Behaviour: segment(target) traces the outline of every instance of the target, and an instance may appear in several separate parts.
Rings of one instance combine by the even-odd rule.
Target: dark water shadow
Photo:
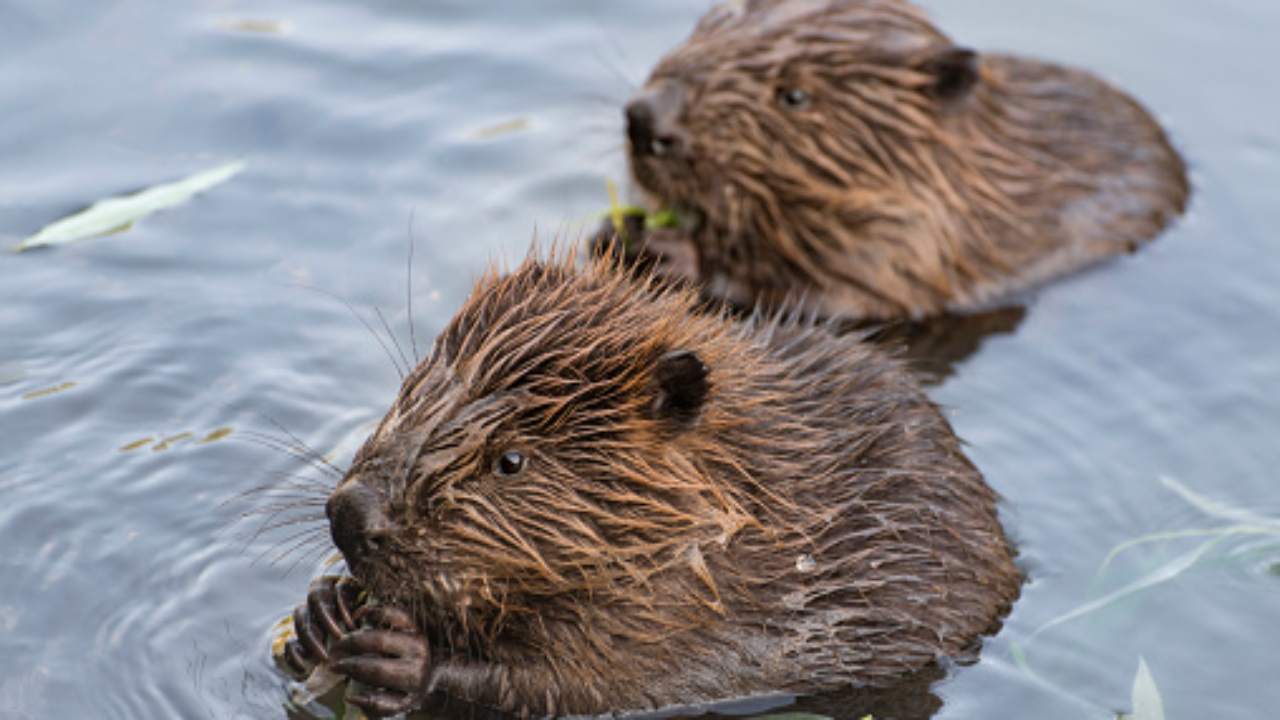
[[[1026,317],[1027,309],[1022,305],[1012,305],[969,314],[947,314],[922,320],[904,321],[872,326],[850,325],[846,330],[865,333],[865,340],[886,349],[906,361],[926,385],[939,384],[954,374],[958,365],[978,351],[989,337],[1014,333]]]
[[[738,720],[784,715],[818,716],[835,720],[862,720],[869,716],[878,720],[930,720],[944,705],[931,688],[947,676],[941,665],[933,664],[888,688],[858,688],[812,696],[775,695],[672,708],[659,711],[598,716],[623,720],[681,720],[687,718]],[[438,694],[431,697],[423,707],[409,716],[410,720],[506,720],[519,716]],[[340,684],[312,702],[336,717],[343,717],[345,684]],[[311,720],[319,715],[305,709],[286,705],[285,711],[290,720]]]

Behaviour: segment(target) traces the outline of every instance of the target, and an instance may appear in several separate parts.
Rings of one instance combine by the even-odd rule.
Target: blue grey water
[[[201,2],[4,0],[0,6],[0,240],[7,245],[92,202],[241,158],[248,170],[188,204],[147,218],[125,233],[0,260],[0,718],[298,717],[266,652],[271,625],[301,599],[320,559],[274,561],[289,544],[289,528],[255,537],[239,494],[305,469],[282,454],[244,440],[279,423],[341,464],[392,399],[398,378],[382,349],[342,304],[310,286],[344,297],[367,318],[376,306],[406,339],[405,271],[411,219],[416,245],[413,304],[418,344],[428,343],[491,260],[521,258],[537,227],[543,238],[592,224],[606,201],[605,180],[625,177],[618,106],[663,51],[683,38],[706,5],[704,0],[403,3],[393,0],[208,0]],[[980,48],[1015,50],[1091,68],[1140,96],[1166,124],[1192,165],[1196,194],[1189,217],[1145,251],[1038,292],[1017,331],[990,338],[933,391],[1004,503],[1003,514],[1031,576],[1021,601],[976,666],[959,669],[935,689],[945,703],[937,717],[1108,718],[1127,707],[1139,657],[1146,659],[1170,717],[1261,718],[1280,712],[1275,670],[1280,608],[1280,548],[1275,534],[1173,537],[1132,547],[1104,566],[1110,550],[1140,536],[1236,526],[1262,533],[1280,520],[1280,201],[1280,101],[1270,77],[1280,5],[1262,0],[933,1],[927,4],[951,35]]]

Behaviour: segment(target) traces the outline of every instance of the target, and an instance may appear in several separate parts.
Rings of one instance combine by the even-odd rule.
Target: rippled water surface
[[[425,344],[441,327],[489,260],[522,256],[536,225],[546,235],[592,223],[605,202],[604,179],[624,176],[617,107],[662,51],[683,37],[706,5],[700,0],[497,2],[210,1],[186,2],[8,0],[0,5],[0,234],[8,245],[88,203],[242,158],[246,172],[186,205],[151,217],[122,234],[0,259],[0,718],[287,717],[286,686],[267,659],[268,628],[302,598],[318,558],[275,560],[291,544],[289,528],[255,537],[237,495],[305,468],[246,439],[281,425],[341,463],[388,405],[398,380],[382,349],[331,292],[369,318],[374,306],[406,338],[405,268],[412,219],[416,337]],[[942,717],[1106,718],[1127,707],[1138,657],[1146,658],[1171,718],[1265,718],[1280,712],[1275,670],[1280,611],[1277,470],[1280,465],[1280,238],[1280,102],[1270,77],[1280,6],[1269,1],[929,2],[950,34],[974,46],[1026,52],[1091,68],[1136,93],[1164,120],[1191,163],[1197,192],[1189,218],[1143,252],[1040,292],[1015,332],[992,336],[934,391],[1005,503],[1004,517],[1031,577],[1020,603],[978,663],[936,686]],[[1126,549],[1104,565],[1111,549],[1146,535],[1158,540]],[[1236,526],[1230,535],[1159,536]]]

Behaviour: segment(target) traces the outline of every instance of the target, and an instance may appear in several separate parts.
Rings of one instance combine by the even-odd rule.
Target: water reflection
[[[702,718],[706,720],[759,717],[790,716],[798,720],[828,718],[832,720],[864,720],[869,717],[879,720],[930,720],[943,708],[943,701],[932,689],[948,675],[940,665],[932,665],[890,687],[874,689],[865,688],[805,697],[786,695],[769,696],[668,709],[654,712],[626,713],[616,716],[628,720],[681,720],[685,718]],[[505,720],[511,716],[491,709],[438,694],[430,697],[422,708],[409,717],[416,718],[448,718],[452,720]],[[305,706],[286,705],[291,720],[312,720],[327,713],[343,718],[345,685],[341,684]]]
[[[961,314],[948,314],[922,320],[896,322],[862,329],[867,335],[867,340],[898,354],[915,370],[922,381],[928,384],[938,384],[954,374],[958,365],[978,351],[990,336],[1013,334],[1028,314],[1024,305],[1010,305],[980,312]]]

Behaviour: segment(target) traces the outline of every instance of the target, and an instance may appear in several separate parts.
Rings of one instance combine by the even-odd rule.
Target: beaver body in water
[[[641,92],[625,108],[632,177],[652,205],[686,216],[685,230],[654,233],[649,252],[668,259],[667,272],[703,286],[714,296],[749,306],[801,295],[822,313],[867,320],[913,318],[986,306],[1050,278],[1139,247],[1183,212],[1189,192],[1184,164],[1155,120],[1132,98],[1089,73],[1027,58],[974,52],[955,44],[905,0],[732,0],[710,10],[687,40],[659,61]]]
[[[696,310],[697,295],[599,260],[580,268],[563,258],[527,260],[510,275],[488,274],[418,366],[327,502],[331,533],[357,585],[366,590],[381,618],[358,628],[348,591],[321,582],[294,616],[300,638],[289,651],[300,667],[319,661],[361,683],[348,699],[381,714],[412,708],[433,692],[520,714],[548,715],[643,710],[780,691],[800,693],[889,684],[946,657],[972,657],[981,635],[994,629],[1019,593],[1021,578],[997,519],[996,496],[965,456],[948,423],[897,361],[857,341],[796,317],[757,316],[742,323]]]

